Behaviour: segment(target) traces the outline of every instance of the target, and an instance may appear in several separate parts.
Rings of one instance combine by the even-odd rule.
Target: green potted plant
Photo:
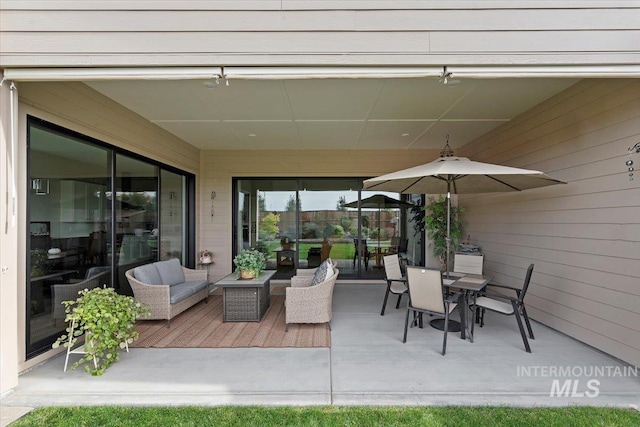
[[[428,236],[433,243],[433,253],[440,261],[442,271],[446,271],[447,264],[447,244],[446,240],[447,234],[447,202],[445,196],[440,196],[439,198],[429,197],[425,206],[424,226]],[[459,218],[459,214],[463,212],[463,207],[450,207],[450,234],[451,242],[450,247],[451,253],[455,252],[459,246],[459,240],[464,225],[463,221]]]
[[[64,301],[66,315],[65,321],[70,323],[64,334],[51,347],[56,348],[62,345],[67,348],[73,348],[80,336],[85,335],[85,344],[83,357],[72,365],[72,370],[81,364],[85,363],[85,370],[95,376],[100,376],[112,364],[119,359],[119,351],[138,339],[139,335],[134,326],[137,319],[148,315],[151,309],[142,305],[132,297],[118,294],[114,288],[102,288],[86,289],[79,292],[79,296],[76,300]]]
[[[255,249],[244,249],[234,258],[234,263],[236,266],[236,271],[242,279],[249,279],[257,277],[266,267],[266,258],[263,253]]]

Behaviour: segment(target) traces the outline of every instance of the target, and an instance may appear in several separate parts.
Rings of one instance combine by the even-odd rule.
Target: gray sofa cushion
[[[145,284],[162,285],[162,280],[156,268],[153,264],[147,264],[145,265],[139,266],[134,269],[133,274],[136,279]]]
[[[170,303],[173,304],[177,303],[193,295],[193,290],[189,283],[185,282],[185,283],[178,284],[170,287]]]
[[[163,285],[176,285],[185,282],[185,277],[179,260],[174,258],[169,260],[157,262],[153,264],[156,268],[158,272],[161,279]]]
[[[208,281],[189,281],[184,284],[190,288],[194,294],[208,287],[209,284]]]

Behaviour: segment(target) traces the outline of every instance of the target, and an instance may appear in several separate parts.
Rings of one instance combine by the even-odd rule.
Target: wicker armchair
[[[339,269],[334,269],[334,274],[327,280],[311,287],[313,275],[295,276],[291,278],[291,287],[286,288],[285,330],[288,330],[288,324],[293,323],[328,323],[330,328],[330,323],[332,316],[332,302],[333,290],[339,273]]]

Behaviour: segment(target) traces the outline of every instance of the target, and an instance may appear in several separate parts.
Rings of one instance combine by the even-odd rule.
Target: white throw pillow
[[[333,276],[334,272],[332,264],[330,260],[331,259],[329,259],[325,261],[327,268],[325,279],[324,279],[325,281],[329,279]]]

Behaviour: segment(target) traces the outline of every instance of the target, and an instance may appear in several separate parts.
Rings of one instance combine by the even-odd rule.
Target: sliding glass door
[[[314,268],[329,257],[337,263],[342,277],[382,279],[384,275],[382,256],[389,253],[399,253],[407,260],[408,237],[407,239],[408,204],[400,201],[400,194],[361,192],[362,178],[240,178],[235,180],[234,255],[244,248],[255,248],[264,252],[268,259],[268,269],[277,270],[275,278],[290,278],[297,270]],[[390,201],[385,205],[361,205],[361,200],[373,195],[385,195]]]
[[[79,290],[99,286],[113,286],[120,294],[133,294],[124,276],[127,269],[161,259],[178,258],[185,265],[193,264],[193,243],[187,229],[193,222],[194,213],[188,202],[193,199],[194,177],[148,159],[121,152],[117,148],[35,118],[28,117],[28,249],[26,282],[27,358],[32,357],[47,350],[66,328],[63,301],[77,298]]]

